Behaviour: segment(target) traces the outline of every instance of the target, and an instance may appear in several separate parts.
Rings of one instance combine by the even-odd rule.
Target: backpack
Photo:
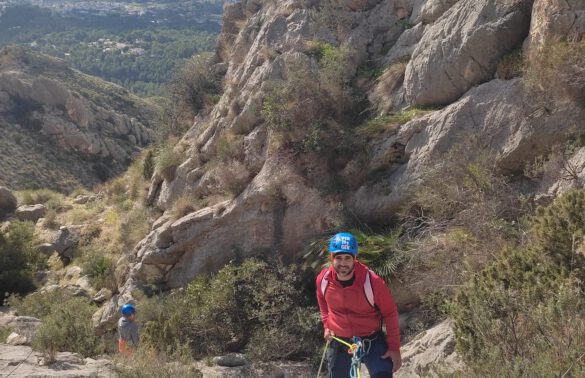
[[[364,288],[364,293],[369,304],[373,307],[378,308],[375,304],[375,300],[370,277],[370,271],[368,268],[365,280],[363,288]],[[330,270],[327,270],[322,279],[320,284],[320,288],[323,296],[325,296],[325,293],[328,286],[329,280],[329,276],[331,272]]]

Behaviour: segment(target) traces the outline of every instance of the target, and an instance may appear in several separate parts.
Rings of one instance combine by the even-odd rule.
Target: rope
[[[7,378],[24,362],[28,359],[33,352],[33,351],[32,347],[31,350],[27,356],[26,355],[25,359],[20,362],[9,374],[4,377]]]
[[[321,361],[320,363],[318,372],[317,377],[318,378],[320,377],[321,372],[323,364],[326,354],[328,348],[330,343],[330,340],[327,340],[326,345],[325,345]]]

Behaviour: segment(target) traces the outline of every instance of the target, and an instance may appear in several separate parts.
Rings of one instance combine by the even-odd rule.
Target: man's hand
[[[392,372],[394,373],[399,370],[402,364],[401,356],[400,351],[392,351],[388,350],[381,358],[386,359],[390,357],[393,363],[393,370]]]
[[[326,327],[324,333],[324,337],[327,341],[331,341],[332,339],[335,335],[333,331],[327,328]]]

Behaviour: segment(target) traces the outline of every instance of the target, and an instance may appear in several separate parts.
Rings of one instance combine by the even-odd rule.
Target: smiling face
[[[354,267],[355,261],[353,256],[349,254],[343,253],[338,253],[333,255],[333,268],[337,274],[337,278],[342,281],[348,280],[352,278],[354,273]]]

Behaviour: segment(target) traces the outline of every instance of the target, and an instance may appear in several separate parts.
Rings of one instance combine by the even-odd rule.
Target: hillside
[[[84,2],[63,0],[59,1],[18,1],[5,3],[0,11],[0,48],[13,44],[28,47],[36,51],[63,59],[71,63],[72,67],[86,73],[123,86],[137,94],[144,96],[163,95],[166,90],[165,85],[171,80],[176,69],[182,66],[192,55],[213,50],[221,24],[222,1],[197,1],[185,0],[166,2],[110,2],[92,1]]]
[[[49,188],[61,191],[68,191],[80,186],[91,187],[125,170],[137,152],[153,140],[156,117],[156,106],[142,100],[120,87],[81,73],[63,61],[20,48],[12,47],[0,51],[0,134],[0,184],[16,189],[33,188]]]
[[[23,253],[29,286],[36,267],[45,263],[44,291],[9,299],[10,307],[43,320],[36,347],[48,353],[74,347],[86,357],[107,352],[121,305],[131,302],[138,306],[144,344],[128,373],[171,376],[168,367],[191,368],[196,360],[213,362],[236,351],[256,364],[293,359],[315,366],[322,350],[323,332],[315,302],[315,272],[328,261],[327,241],[337,231],[352,231],[359,241],[360,259],[388,282],[400,313],[404,364],[398,376],[582,376],[585,372],[585,121],[585,3],[575,0],[288,0],[243,0],[226,5],[214,58],[193,60],[183,69],[173,102],[189,130],[179,139],[170,139],[134,162],[130,169],[81,202],[70,196],[43,200],[61,203],[50,219],[26,227],[16,221],[5,226],[5,245],[30,246],[32,227],[46,250],[58,252],[47,260],[32,252]],[[83,334],[68,332],[78,322]],[[62,248],[61,237],[76,248]],[[68,303],[58,310],[48,302]],[[69,319],[71,327],[62,327],[60,319]],[[68,316],[73,306],[82,316]]]

